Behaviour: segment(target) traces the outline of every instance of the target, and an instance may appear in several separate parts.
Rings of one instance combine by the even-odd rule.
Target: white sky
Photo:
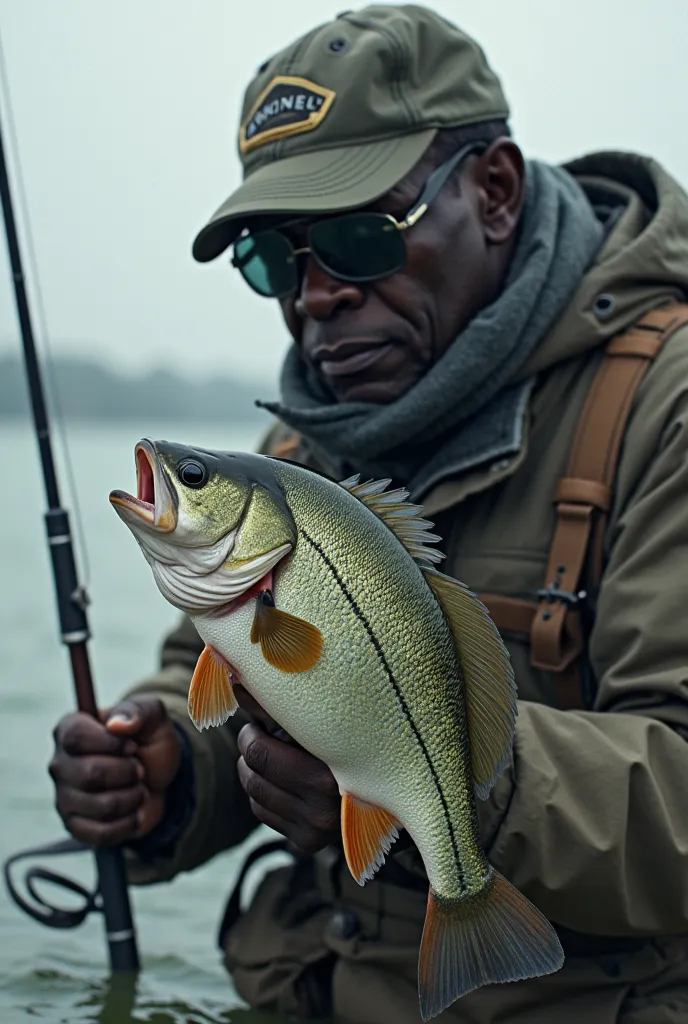
[[[0,19],[47,319],[55,351],[82,352],[130,369],[163,364],[204,376],[219,372],[248,377],[275,375],[288,341],[274,304],[253,295],[223,258],[205,267],[193,263],[189,248],[195,232],[241,179],[234,138],[243,88],[261,61],[308,29],[346,8],[345,0],[332,4],[313,0],[0,0]],[[595,149],[623,148],[652,154],[688,186],[688,0],[574,0],[465,0],[461,3],[438,0],[434,7],[477,37],[503,81],[512,107],[514,134],[528,155],[558,161]],[[18,343],[4,242],[0,244],[0,349]]]

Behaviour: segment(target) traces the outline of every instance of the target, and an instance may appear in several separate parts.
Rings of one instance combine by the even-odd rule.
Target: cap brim
[[[194,258],[200,262],[207,262],[217,257],[231,245],[250,218],[269,215],[321,213],[356,208],[372,202],[396,185],[415,166],[437,133],[434,128],[396,138],[355,146],[341,147],[302,154],[270,162],[252,173],[215,213],[195,239],[192,250]]]

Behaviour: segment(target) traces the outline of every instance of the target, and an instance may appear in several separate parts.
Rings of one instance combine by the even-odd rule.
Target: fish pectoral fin
[[[470,590],[458,581],[431,568],[425,568],[424,574],[444,613],[452,633],[464,681],[472,770],[476,793],[482,799],[486,799],[494,785],[511,761],[517,707],[515,678],[508,654],[499,633],[486,608]]]
[[[421,1016],[424,1022],[439,1014],[456,1000],[475,989],[488,984],[522,980],[556,972],[564,963],[564,954],[557,934],[549,921],[510,883],[494,870],[485,890],[469,901],[442,897],[430,887],[425,923],[420,949],[418,979]]]
[[[199,731],[210,726],[219,726],[235,713],[238,705],[233,689],[232,682],[233,669],[229,662],[212,646],[206,645],[197,662],[190,685],[188,700],[188,709],[191,720]]]
[[[376,872],[383,864],[392,844],[398,836],[401,823],[390,813],[383,808],[360,800],[345,791],[342,797],[341,819],[343,844],[346,861],[353,877],[361,886],[373,878]]]
[[[306,621],[275,607],[271,591],[262,591],[258,596],[250,637],[252,643],[260,643],[262,653],[266,661],[283,672],[290,673],[304,672],[313,668],[320,658],[323,650],[323,636],[319,629]]]

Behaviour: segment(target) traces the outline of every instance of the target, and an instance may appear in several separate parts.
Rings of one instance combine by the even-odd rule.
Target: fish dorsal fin
[[[407,503],[409,493],[404,487],[386,491],[391,479],[371,480],[361,484],[359,474],[340,482],[340,486],[357,498],[382,520],[404,546],[415,561],[422,565],[440,562],[445,557],[443,553],[428,546],[441,540],[439,536],[430,532],[434,524],[418,515],[422,512],[422,506]]]
[[[474,783],[477,795],[484,800],[504,770],[512,762],[512,750],[517,708],[515,679],[508,653],[486,608],[470,590],[457,580],[429,567],[423,570],[429,584],[442,608],[451,630],[462,671],[465,689],[469,736]]]

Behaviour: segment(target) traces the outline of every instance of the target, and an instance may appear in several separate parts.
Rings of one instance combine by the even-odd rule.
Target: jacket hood
[[[685,300],[688,295],[688,195],[673,177],[653,159],[631,153],[604,152],[588,155],[563,166],[582,186],[601,218],[612,225],[596,260],[581,282],[568,307],[517,375],[517,381],[597,346],[630,325],[649,309],[673,300]]]

